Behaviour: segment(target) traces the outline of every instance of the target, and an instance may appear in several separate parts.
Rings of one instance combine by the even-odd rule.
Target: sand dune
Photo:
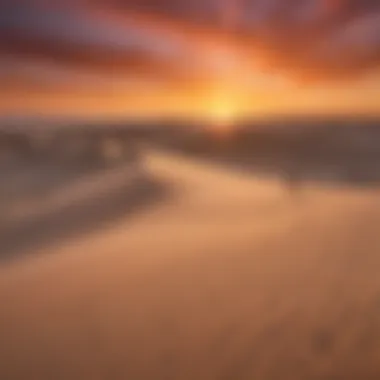
[[[101,229],[95,229],[45,246],[31,247],[28,255],[0,265],[0,331],[0,379],[89,379],[157,379],[206,380],[253,379],[257,380],[376,379],[380,377],[380,277],[378,273],[380,248],[380,205],[378,189],[323,189],[315,185],[305,186],[295,196],[278,180],[260,180],[251,175],[172,155],[150,151],[146,160],[146,171],[170,188],[170,195],[140,212],[132,220],[127,213]]]

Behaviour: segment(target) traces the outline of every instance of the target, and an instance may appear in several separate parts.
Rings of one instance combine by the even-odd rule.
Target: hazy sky
[[[232,113],[268,113],[349,112],[380,113],[380,77],[378,70],[380,59],[380,2],[376,0],[180,0],[126,0],[122,1],[82,0],[71,1],[47,0],[0,0],[0,108],[3,113],[42,112],[52,114],[148,114],[213,112],[215,108],[230,108]]]

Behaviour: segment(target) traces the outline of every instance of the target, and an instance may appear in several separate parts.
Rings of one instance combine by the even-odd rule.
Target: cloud
[[[89,0],[60,2],[56,1],[11,0],[0,3],[0,52],[33,58],[42,58],[88,70],[131,72],[140,70],[170,77],[173,72],[186,78],[193,71],[206,75],[214,56],[210,50],[210,60],[207,53],[213,44],[223,46],[233,54],[237,51],[252,58],[252,71],[258,61],[266,67],[292,77],[328,80],[354,78],[370,71],[377,70],[380,64],[380,2],[375,0],[195,0],[191,2],[183,0]],[[233,12],[232,18],[222,16]]]
[[[251,22],[249,17],[245,17],[245,26],[251,33],[266,48],[271,66],[285,72],[288,68],[291,74],[307,75],[321,79],[335,79],[360,76],[368,71],[377,70],[380,65],[380,2],[369,0],[323,0],[271,1],[271,6],[264,0],[252,1],[250,15],[254,15]]]

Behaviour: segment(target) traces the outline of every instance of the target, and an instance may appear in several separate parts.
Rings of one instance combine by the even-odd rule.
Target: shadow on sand
[[[0,262],[10,260],[44,246],[62,241],[68,238],[106,228],[120,218],[130,217],[168,198],[171,193],[169,185],[162,182],[147,173],[142,166],[131,168],[127,166],[114,167],[110,169],[92,167],[75,169],[59,168],[47,165],[35,168],[25,165],[13,170],[12,174],[2,178],[3,183],[0,201],[1,214],[0,219]],[[15,215],[17,206],[21,213]]]
[[[380,120],[360,121],[348,121],[336,120],[315,122],[302,121],[285,123],[277,122],[263,126],[236,127],[228,136],[216,136],[206,130],[179,134],[175,139],[171,139],[169,143],[161,143],[162,147],[203,161],[216,163],[232,169],[259,176],[277,178],[292,187],[307,183],[322,186],[336,187],[373,188],[380,185]]]

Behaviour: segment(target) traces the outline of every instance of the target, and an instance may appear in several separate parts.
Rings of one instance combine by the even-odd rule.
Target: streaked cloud
[[[197,0],[191,2],[183,0],[81,0],[76,1],[10,0],[0,2],[0,80],[3,90],[23,81],[28,88],[77,90],[134,88],[140,86],[181,86],[186,88],[200,84],[218,82],[225,93],[239,85],[242,91],[252,90],[258,93],[291,86],[295,84],[323,83],[326,89],[332,84],[353,81],[377,72],[380,62],[380,3],[376,0]]]

